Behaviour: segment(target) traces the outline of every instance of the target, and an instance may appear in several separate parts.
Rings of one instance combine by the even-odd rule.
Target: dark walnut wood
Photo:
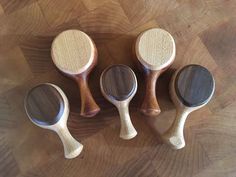
[[[42,125],[52,125],[58,122],[62,115],[64,110],[64,104],[63,99],[58,91],[52,86],[48,84],[41,84],[31,89],[28,93],[25,99],[24,106],[25,104],[25,109],[30,119],[37,124]]]
[[[214,80],[212,75],[205,67],[198,65],[187,65],[180,70],[176,76],[175,83],[175,87],[176,93],[181,102],[185,105],[189,107],[194,107],[199,106],[207,102],[210,97],[211,97],[212,93],[214,90]]]
[[[110,97],[115,100],[119,101],[123,101],[129,98],[130,97],[137,86],[135,81],[135,77],[133,72],[132,71],[128,66],[122,65],[115,65],[110,67],[105,70],[102,76],[102,83],[103,89],[106,95]]]

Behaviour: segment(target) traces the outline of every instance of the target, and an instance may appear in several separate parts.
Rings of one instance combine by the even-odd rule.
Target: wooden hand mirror
[[[185,121],[188,115],[192,112],[202,107],[208,103],[212,97],[215,89],[215,82],[213,77],[211,73],[207,69],[202,66],[198,65],[187,65],[176,72],[172,78],[170,85],[170,94],[171,98],[177,109],[176,113],[176,117],[172,125],[163,136],[163,140],[173,148],[176,149],[180,149],[184,147],[185,143],[183,132]]]
[[[59,136],[63,144],[65,157],[70,159],[75,157],[79,155],[83,149],[83,145],[73,138],[70,133],[67,127],[67,121],[69,113],[69,108],[68,101],[66,96],[60,88],[55,85],[46,83],[48,84],[41,84],[31,89],[26,96],[24,104],[26,112],[30,120],[36,125],[42,128],[52,130],[56,132]]]
[[[97,50],[94,43],[90,37],[82,31],[76,30],[68,30],[59,34],[54,40],[52,44],[51,51],[52,59],[57,68],[62,72],[68,76],[74,79],[78,84],[80,89],[81,103],[81,115],[87,117],[91,117],[97,114],[100,110],[100,109],[94,100],[88,87],[87,81],[87,77],[90,72],[97,62]]]
[[[121,124],[120,137],[123,139],[130,139],[136,136],[137,134],[136,130],[132,124],[129,113],[129,103],[135,94],[137,90],[137,80],[135,75],[131,68],[127,66],[123,65],[114,65],[104,70],[100,78],[100,84],[101,90],[105,98],[117,107],[118,110],[120,115]]]
[[[135,47],[135,51],[137,58],[143,69],[145,73],[146,81],[146,89],[145,96],[143,102],[141,106],[141,112],[149,116],[154,116],[158,115],[161,111],[158,104],[156,96],[156,82],[160,74],[164,71],[171,65],[174,60],[175,56],[175,43],[173,37],[166,31],[162,29],[158,28],[154,28],[146,31],[140,34],[136,40]]]

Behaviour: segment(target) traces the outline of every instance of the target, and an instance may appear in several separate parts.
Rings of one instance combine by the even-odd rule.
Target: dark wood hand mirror
[[[83,149],[83,145],[73,138],[70,133],[67,127],[67,121],[69,113],[69,107],[68,100],[66,96],[60,88],[53,84],[45,83],[46,84],[41,84],[31,89],[28,93],[25,98],[24,104],[26,112],[30,120],[36,125],[42,128],[52,130],[56,132],[59,136],[63,144],[64,148],[64,153],[66,158],[73,158],[79,155]]]
[[[136,136],[138,134],[137,133],[131,121],[129,113],[129,103],[135,94],[137,90],[137,80],[135,75],[131,68],[127,66],[123,65],[113,65],[104,70],[101,76],[100,80],[100,84],[101,90],[105,98],[117,107],[118,110],[120,115],[121,123],[120,137],[123,139],[130,139]]]
[[[176,149],[182,149],[185,145],[184,135],[183,133],[185,121],[188,115],[192,112],[202,107],[208,103],[212,97],[215,89],[215,82],[213,77],[211,73],[203,66],[193,64],[185,66],[177,71],[173,76],[170,85],[170,94],[171,98],[177,109],[176,113],[176,117],[172,125],[163,136],[163,140],[173,148]]]

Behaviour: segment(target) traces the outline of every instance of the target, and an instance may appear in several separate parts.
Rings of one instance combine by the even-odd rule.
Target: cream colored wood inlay
[[[79,74],[83,72],[91,65],[94,58],[94,54],[95,48],[93,43],[91,39],[88,35],[81,31],[77,30],[68,30],[59,34],[54,40],[52,44],[51,54],[52,56],[53,61],[58,68],[62,71],[69,74]]]
[[[135,48],[137,57],[140,62],[146,67],[149,69],[154,70],[158,70],[162,69],[168,65],[174,60],[175,56],[175,43],[173,37],[166,31],[162,29],[158,28],[155,28],[145,31],[139,35],[137,39]]]

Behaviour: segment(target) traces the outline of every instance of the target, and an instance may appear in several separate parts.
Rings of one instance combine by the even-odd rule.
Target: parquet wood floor
[[[139,177],[236,177],[236,172],[236,49],[236,0],[97,0],[0,0],[0,177]],[[175,115],[175,109],[168,95],[168,84],[173,70],[179,67],[191,63],[200,64],[208,68],[214,75],[216,82],[216,92],[210,103],[203,108],[191,114],[186,123],[185,130],[186,148],[176,151],[171,149],[160,141],[159,135],[169,127]],[[89,85],[96,100],[103,110],[96,117],[89,119],[80,116],[80,95],[75,83],[58,72],[53,65],[50,55],[51,40],[60,32],[71,28],[79,29],[89,34],[95,42],[99,51],[98,65],[90,76]],[[176,41],[177,51],[176,60],[170,69],[161,76],[157,83],[157,95],[162,112],[158,117],[148,118],[140,114],[137,109],[140,105],[144,93],[143,76],[132,61],[132,45],[135,38],[140,32],[151,27],[162,27],[171,33]],[[80,156],[72,160],[64,159],[62,146],[58,137],[50,131],[38,128],[29,121],[24,111],[23,100],[26,93],[32,86],[44,82],[51,82],[60,86],[69,98],[71,110],[68,125],[72,135],[84,145],[84,150]],[[131,104],[131,116],[138,133],[137,137],[129,141],[125,141],[119,138],[119,120],[118,113],[114,107],[104,99],[100,91],[98,78],[105,67],[119,63],[128,65],[137,73],[139,85],[138,92]]]

